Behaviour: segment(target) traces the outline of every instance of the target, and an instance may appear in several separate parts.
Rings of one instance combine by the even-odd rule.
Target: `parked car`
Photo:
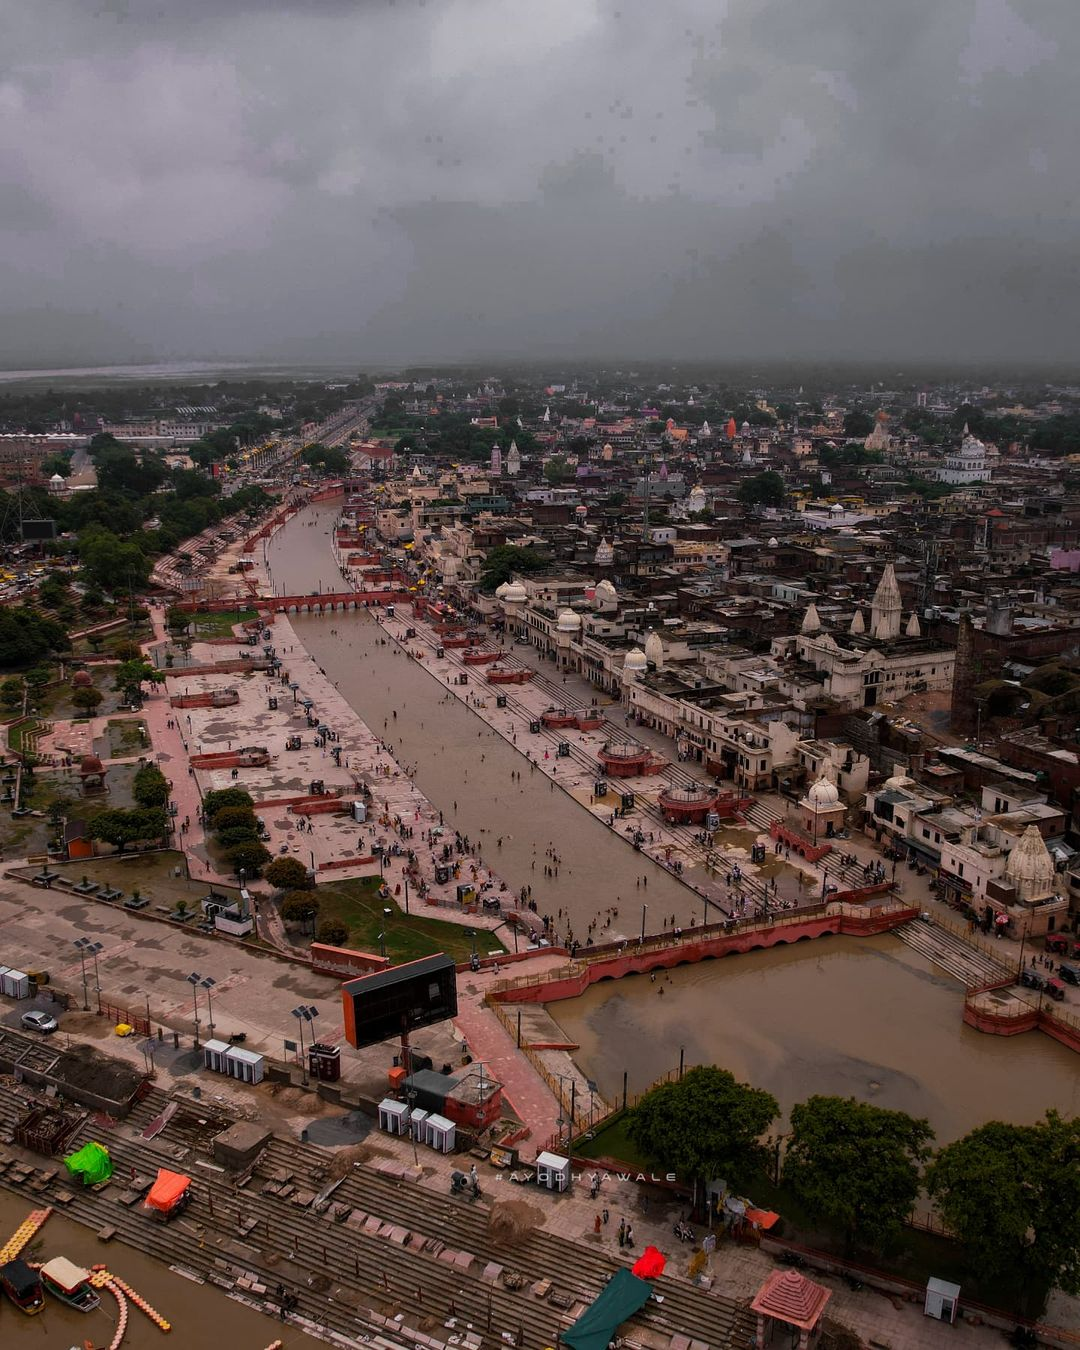
[[[1060,979],[1072,985],[1080,985],[1080,968],[1066,963],[1062,963],[1059,968],[1058,974]]]
[[[1066,996],[1066,992],[1063,984],[1057,978],[1051,978],[1046,980],[1045,987],[1045,991],[1049,997],[1055,1001],[1064,1001]]]
[[[58,1029],[58,1020],[50,1014],[42,1011],[30,1011],[23,1014],[21,1018],[21,1026],[25,1029],[36,1031],[45,1034],[50,1034]]]
[[[1045,942],[1045,949],[1050,952],[1080,959],[1080,942],[1063,933],[1054,933],[1047,935]]]
[[[1025,987],[1038,990],[1044,989],[1047,982],[1044,976],[1031,969],[1025,969],[1021,972],[1020,979],[1020,984]]]

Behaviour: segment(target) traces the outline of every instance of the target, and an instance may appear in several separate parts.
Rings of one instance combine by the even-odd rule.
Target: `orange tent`
[[[191,1178],[162,1168],[158,1172],[157,1178],[146,1197],[146,1207],[164,1213],[171,1211],[183,1196],[191,1184]]]

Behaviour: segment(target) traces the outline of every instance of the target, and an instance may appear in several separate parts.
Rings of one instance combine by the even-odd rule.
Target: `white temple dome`
[[[648,661],[645,653],[639,648],[635,647],[628,652],[624,660],[623,667],[623,673],[642,674],[647,670]]]
[[[767,542],[767,546],[771,548],[775,548],[779,546],[779,539],[775,536],[771,536]]]
[[[594,597],[594,603],[597,609],[606,609],[611,610],[617,608],[618,598],[614,585],[606,578],[599,582],[595,588]]]
[[[498,586],[494,592],[495,598],[501,601],[505,599],[506,593],[510,588],[511,583],[507,581]]]
[[[515,604],[524,603],[527,599],[527,591],[520,582],[513,581],[505,584],[504,588],[500,588],[502,592],[501,598],[504,604]]]
[[[581,629],[582,622],[581,617],[576,613],[569,609],[564,609],[559,613],[557,621],[558,632],[573,633]]]
[[[808,789],[807,800],[816,807],[822,809],[836,806],[839,802],[839,793],[836,785],[823,775]]]
[[[898,774],[892,776],[885,780],[882,788],[892,790],[907,788],[913,781],[909,776]]]
[[[660,668],[663,664],[665,652],[663,643],[659,635],[654,631],[649,633],[644,646],[644,654],[648,663]]]
[[[1006,879],[1014,884],[1020,899],[1029,900],[1044,898],[1053,892],[1055,869],[1053,860],[1036,825],[1029,825],[1009,855],[1005,869]]]

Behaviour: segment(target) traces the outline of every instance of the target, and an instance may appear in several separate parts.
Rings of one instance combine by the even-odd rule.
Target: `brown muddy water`
[[[624,1070],[633,1095],[676,1066],[683,1046],[686,1064],[716,1064],[773,1093],[784,1110],[814,1094],[851,1096],[928,1118],[942,1143],[993,1117],[1022,1124],[1037,1119],[1051,1106],[1071,1116],[1080,1108],[1080,1058],[1040,1032],[1007,1039],[985,1035],[962,1024],[962,987],[893,936],[834,937],[678,968],[652,983],[646,974],[595,985],[578,998],[547,1004],[548,1011],[580,1049],[575,1058],[608,1101],[621,1100]]]
[[[60,1254],[86,1267],[103,1262],[173,1325],[168,1338],[130,1303],[128,1327],[122,1350],[162,1350],[170,1344],[188,1348],[229,1346],[229,1350],[261,1350],[280,1337],[286,1347],[313,1349],[321,1343],[267,1316],[240,1305],[212,1286],[196,1284],[169,1271],[163,1264],[121,1242],[101,1243],[92,1230],[53,1212],[25,1256],[42,1262]],[[0,1347],[36,1347],[52,1350],[66,1350],[90,1338],[96,1346],[108,1346],[116,1327],[118,1306],[110,1293],[102,1291],[100,1308],[87,1315],[66,1307],[48,1295],[43,1313],[28,1318],[0,1295]],[[0,1190],[0,1241],[5,1241],[35,1206],[28,1199]]]
[[[1072,1116],[1080,1106],[1080,1059],[1038,1032],[1011,1039],[990,1037],[962,1025],[962,988],[894,937],[831,938],[672,971],[663,997],[645,975],[597,985],[578,999],[548,1005],[570,1039],[580,1044],[579,1061],[606,1100],[619,1100],[625,1070],[632,1094],[676,1066],[683,1046],[687,1064],[716,1063],[773,1092],[784,1110],[814,1093],[851,1095],[927,1117],[944,1141],[992,1117],[1029,1122],[1053,1106]],[[617,902],[622,932],[637,932],[643,899],[648,901],[650,931],[672,912],[687,927],[700,904],[683,885],[633,851],[538,773],[511,781],[510,772],[523,769],[522,757],[457,701],[444,703],[440,685],[420,666],[379,645],[380,629],[363,613],[293,617],[297,634],[370,728],[400,748],[400,761],[416,764],[415,782],[454,827],[483,842],[483,855],[515,889],[531,882],[541,912],[569,911],[579,935],[595,912]],[[269,553],[278,590],[306,592],[339,584],[328,537],[338,509],[333,503],[302,513],[273,539]],[[559,880],[544,878],[545,849],[552,843],[561,857]],[[648,889],[636,888],[634,879],[648,872]]]
[[[399,763],[415,764],[414,782],[451,825],[480,846],[483,858],[515,892],[530,884],[540,913],[568,913],[576,935],[584,941],[589,920],[610,905],[619,908],[618,935],[639,932],[642,901],[648,901],[648,931],[660,931],[663,917],[675,915],[681,927],[700,921],[701,901],[691,890],[633,849],[538,771],[530,772],[523,757],[475,713],[447,694],[422,665],[396,654],[397,645],[379,646],[382,631],[365,611],[319,616],[289,616],[298,637],[370,729],[394,747]],[[341,583],[330,553],[329,531],[339,512],[324,509],[303,512],[276,535],[269,550],[275,583],[299,594]],[[558,878],[543,875],[549,845],[561,858]],[[647,875],[648,884],[639,890],[636,879]],[[315,516],[320,523],[310,528],[303,522]]]

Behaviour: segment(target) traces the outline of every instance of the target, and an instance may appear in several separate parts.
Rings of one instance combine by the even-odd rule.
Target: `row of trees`
[[[242,869],[248,879],[257,879],[261,874],[261,869],[270,859],[271,855],[260,839],[260,829],[254,809],[254,800],[244,789],[234,787],[209,792],[204,797],[202,805],[204,819],[231,868],[238,876]]]
[[[314,877],[298,860],[290,857],[276,858],[265,870],[265,879],[281,893],[280,912],[285,924],[313,925],[318,918],[321,907],[319,898],[314,889]],[[345,923],[330,917],[319,922],[315,934],[318,941],[341,946],[348,939],[349,931]]]
[[[849,1098],[816,1095],[792,1108],[782,1179],[811,1217],[841,1234],[846,1252],[881,1253],[893,1244],[924,1189],[982,1279],[1005,1281],[1037,1310],[1051,1286],[1080,1293],[1080,1121],[1068,1121],[1052,1111],[1032,1126],[990,1122],[936,1151],[929,1121]],[[778,1141],[766,1141],[766,1134],[779,1115],[779,1105],[769,1092],[737,1081],[728,1070],[702,1066],[649,1092],[628,1114],[627,1133],[649,1161],[697,1185],[717,1177],[748,1190],[768,1172]]]

